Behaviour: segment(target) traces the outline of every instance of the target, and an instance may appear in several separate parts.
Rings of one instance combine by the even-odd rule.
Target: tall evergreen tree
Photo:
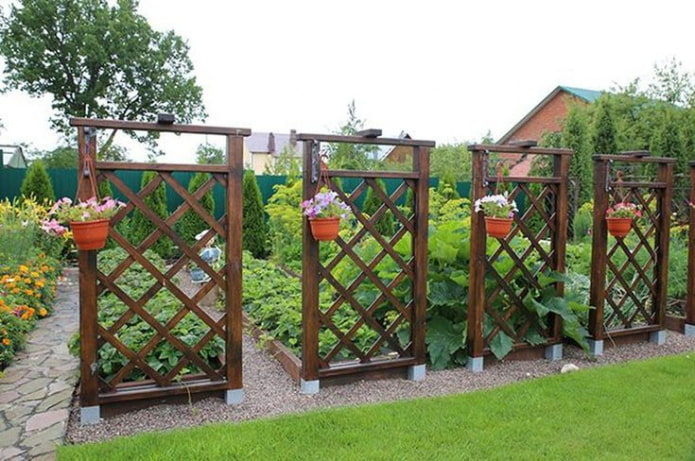
[[[394,219],[390,210],[386,210],[376,222],[375,227],[383,236],[388,237],[392,236],[394,233]],[[370,186],[368,190],[362,209],[363,212],[371,216],[377,211],[382,204],[382,201]],[[379,189],[385,192],[386,190],[383,180],[377,178],[376,184]]]
[[[268,254],[268,229],[265,217],[265,213],[260,190],[255,174],[252,170],[246,170],[243,177],[243,248],[251,253],[256,258],[265,258]]]
[[[156,225],[151,221],[138,209],[134,213],[131,224],[131,243],[138,245],[154,231]],[[155,190],[144,199],[145,204],[158,216],[163,219],[167,219],[168,215],[166,196],[166,185],[162,182]],[[173,243],[169,237],[162,235],[149,248],[164,258],[172,257],[173,249]],[[146,187],[150,182],[156,178],[157,173],[153,171],[144,171],[141,182],[141,189]]]
[[[596,110],[592,142],[592,146],[595,153],[609,155],[617,153],[616,131],[612,117],[608,97],[603,97],[599,99]]]
[[[589,145],[588,126],[588,121],[584,112],[580,110],[577,106],[571,106],[565,120],[562,132],[562,145],[566,148],[572,149],[574,153],[570,161],[569,172],[569,176],[573,184],[570,190],[570,195],[577,198],[572,211],[571,216],[582,204],[591,200],[593,193],[593,175],[591,155],[591,149]]]
[[[38,203],[51,202],[55,201],[55,196],[51,180],[48,174],[46,167],[42,161],[38,160],[32,163],[28,169],[20,190],[23,197],[35,199]]]
[[[195,242],[195,236],[204,230],[210,227],[194,210],[189,209],[177,223],[177,231],[181,237],[189,243]],[[210,174],[200,172],[193,175],[188,184],[188,192],[193,194],[209,180]],[[199,200],[200,205],[212,215],[214,215],[215,207],[215,203],[212,188]]]
[[[691,158],[685,150],[684,145],[684,138],[680,127],[685,125],[681,124],[681,120],[687,120],[686,114],[680,116],[674,107],[668,107],[665,112],[661,123],[651,141],[650,148],[652,155],[660,157],[676,158],[676,163],[674,167],[674,208],[681,213],[684,211],[683,205],[687,203],[690,194],[689,165]]]

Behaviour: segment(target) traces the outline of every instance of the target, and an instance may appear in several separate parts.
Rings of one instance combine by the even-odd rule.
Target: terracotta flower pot
[[[511,218],[507,218],[485,217],[486,232],[490,236],[497,238],[504,238],[508,235],[511,230],[513,219]]]
[[[608,231],[611,235],[615,237],[622,238],[626,236],[630,232],[632,225],[633,218],[626,217],[628,218],[612,217],[607,217],[606,219]]]
[[[334,240],[338,235],[340,223],[340,219],[338,216],[333,218],[314,218],[309,220],[311,231],[314,238],[319,241],[327,241]]]
[[[108,234],[109,226],[109,219],[100,219],[100,220],[77,222],[70,222],[70,226],[72,231],[73,237],[78,249],[83,251],[88,250],[95,250],[103,248],[105,245]]]

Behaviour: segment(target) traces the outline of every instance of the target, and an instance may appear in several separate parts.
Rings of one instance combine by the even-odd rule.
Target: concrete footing
[[[426,367],[424,363],[420,365],[415,365],[408,367],[408,380],[417,381],[421,381],[425,379],[426,371]]]
[[[319,385],[319,380],[304,381],[306,380],[300,378],[300,394],[318,394],[320,386]]]
[[[695,324],[687,324],[686,322],[684,330],[684,335],[687,337],[695,337]]]
[[[603,355],[604,347],[604,341],[602,340],[596,340],[588,339],[590,354],[596,356]]]
[[[466,367],[467,368],[471,371],[475,373],[484,371],[483,370],[484,364],[484,358],[482,357],[471,357],[469,356],[467,360]]]
[[[80,410],[80,423],[84,425],[85,424],[96,424],[101,421],[100,412],[100,407],[98,404],[97,406],[81,407]]]
[[[553,361],[561,360],[563,356],[563,344],[555,344],[545,347],[545,359]]]
[[[654,344],[661,345],[665,344],[666,338],[666,331],[664,330],[658,330],[660,331],[655,331],[650,333],[649,336],[649,342]]]
[[[225,401],[227,405],[231,405],[243,403],[242,402],[244,398],[244,393],[243,389],[233,389],[225,391]]]

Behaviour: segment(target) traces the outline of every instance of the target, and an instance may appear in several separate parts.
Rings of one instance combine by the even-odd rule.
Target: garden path
[[[71,404],[78,378],[79,360],[69,354],[67,347],[68,338],[78,329],[78,276],[76,268],[66,268],[59,282],[54,312],[52,316],[38,322],[36,329],[29,334],[25,350],[17,354],[15,360],[4,372],[4,377],[0,378],[0,460],[55,460],[56,445],[64,441]]]

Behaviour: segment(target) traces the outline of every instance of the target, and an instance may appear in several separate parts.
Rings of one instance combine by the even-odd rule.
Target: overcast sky
[[[382,128],[385,135],[393,136],[404,130],[417,138],[448,142],[478,140],[490,130],[495,139],[502,135],[559,84],[603,91],[616,84],[623,85],[638,77],[649,81],[655,64],[663,65],[675,57],[689,73],[695,71],[693,7],[686,2],[672,0],[650,1],[481,1],[307,1],[140,0],[140,11],[156,30],[172,29],[187,40],[199,83],[203,88],[209,124],[250,128],[255,131],[286,133],[293,127],[300,132],[333,132],[346,120],[347,104],[355,99],[359,118],[365,119],[367,127]],[[39,149],[53,149],[60,139],[49,130],[50,98],[33,99],[16,92],[0,95],[0,119],[6,128],[0,132],[0,144],[26,142]],[[168,161],[189,162],[200,139],[177,141],[164,143]]]

